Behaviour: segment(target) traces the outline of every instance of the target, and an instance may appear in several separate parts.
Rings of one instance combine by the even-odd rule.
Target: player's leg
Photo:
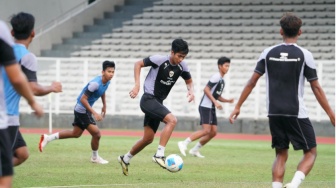
[[[118,161],[121,165],[123,174],[126,176],[128,176],[128,167],[130,163],[131,158],[133,157],[148,145],[152,143],[154,139],[155,133],[155,132],[150,126],[146,125],[144,125],[144,133],[142,138],[135,143],[129,152],[121,156],[118,156]],[[144,122],[146,122],[146,116]]]
[[[13,165],[16,166],[17,166],[21,164],[28,159],[29,155],[29,151],[25,141],[22,136],[21,132],[19,131],[18,130],[17,138],[13,148],[14,153],[13,156]]]
[[[199,109],[202,115],[202,122],[207,124],[203,124],[203,130],[206,130],[206,134],[202,136],[200,140],[189,152],[192,156],[198,157],[200,158],[204,158],[204,156],[200,154],[199,150],[208,142],[214,137],[216,136],[217,132],[217,120],[216,111],[217,110],[208,108],[200,107]]]
[[[140,152],[143,149],[148,145],[152,143],[154,139],[155,133],[153,129],[149,126],[144,126],[144,134],[142,138],[135,143],[135,144],[130,151],[130,152],[133,156]]]
[[[194,141],[200,138],[207,136],[207,138],[211,138],[210,137],[209,133],[210,134],[212,130],[212,125],[208,124],[202,124],[202,129],[197,131],[190,135],[190,137],[189,137],[191,141]]]
[[[73,129],[71,130],[65,130],[51,134],[52,135],[42,134],[41,136],[39,144],[39,148],[40,152],[42,152],[44,148],[49,142],[59,139],[75,138],[79,138],[82,134],[88,125],[92,123],[92,117],[90,114],[84,113],[79,113],[75,111],[74,112],[74,122],[71,124],[73,125]],[[94,125],[95,123],[93,119]]]
[[[278,185],[282,187],[283,180],[285,172],[285,165],[288,158],[288,149],[275,149],[275,153],[276,155],[275,159],[273,163],[272,170],[272,182],[276,185]],[[281,186],[280,184],[281,182]]]
[[[180,151],[182,155],[186,156],[186,152],[188,144],[210,133],[211,129],[211,127],[210,123],[212,123],[211,110],[211,109],[200,106],[199,107],[200,121],[200,125],[202,125],[202,129],[197,131],[193,133],[187,138],[183,141],[178,142],[178,146]]]
[[[40,152],[42,152],[44,148],[49,142],[60,139],[75,138],[79,138],[82,134],[84,130],[81,128],[75,125],[74,125],[72,130],[65,130],[58,132],[54,133],[50,135],[45,134],[41,135],[41,137],[39,145]]]
[[[272,184],[273,188],[278,188],[282,187],[283,183],[283,180],[285,172],[285,165],[288,158],[289,139],[286,132],[287,132],[285,124],[283,117],[269,117],[269,125],[272,138],[272,148],[275,148],[275,159],[273,163],[272,170]]]
[[[209,133],[205,135],[200,139],[199,143],[203,146],[206,144],[217,135],[217,125],[210,125],[210,129]]]
[[[95,151],[97,151],[99,148],[99,143],[101,136],[100,130],[99,129],[96,125],[90,124],[89,126],[88,124],[87,131],[90,133],[92,137],[91,142],[91,149]]]
[[[12,152],[11,147],[12,143],[10,139],[8,130],[6,129],[0,129],[0,187],[10,187],[12,186],[13,172],[12,156]]]
[[[97,125],[93,124],[89,124],[86,128],[91,135],[92,136],[91,141],[91,147],[92,151],[91,162],[95,163],[104,164],[108,164],[108,161],[99,156],[98,151],[99,147],[99,143],[101,136],[100,130],[99,129]]]
[[[177,120],[175,116],[171,113],[169,113],[164,117],[163,122],[165,122],[165,126],[162,131],[160,137],[159,145],[163,146],[164,147],[166,146],[176,125],[177,124]]]
[[[317,156],[316,141],[315,132],[311,123],[309,119],[307,118],[300,119],[296,118],[288,118],[289,137],[293,146],[295,150],[303,150],[303,157],[299,163],[297,167],[297,171],[296,171],[290,184],[291,187],[298,187],[305,178],[309,173],[313,167]]]

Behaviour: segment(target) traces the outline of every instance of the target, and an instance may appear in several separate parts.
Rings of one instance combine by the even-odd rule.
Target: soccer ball
[[[167,156],[165,161],[166,169],[169,171],[174,173],[180,171],[182,169],[183,165],[183,161],[182,159],[179,155],[175,154],[170,154],[172,155]]]

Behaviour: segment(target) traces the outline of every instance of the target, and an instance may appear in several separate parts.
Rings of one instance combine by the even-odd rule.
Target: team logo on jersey
[[[174,73],[173,71],[170,71],[169,74],[170,77],[173,77]]]
[[[280,53],[280,59],[287,59],[288,55],[288,53]]]
[[[164,66],[165,66],[164,68],[165,70],[168,66],[168,63],[165,63]]]
[[[295,58],[289,59],[288,57],[288,53],[282,52],[280,54],[280,58],[274,57],[270,57],[269,60],[283,62],[296,62],[300,61],[300,58],[294,59]]]

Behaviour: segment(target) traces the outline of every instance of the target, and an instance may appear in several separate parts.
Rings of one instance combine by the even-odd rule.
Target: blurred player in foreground
[[[0,76],[0,187],[4,187],[7,188],[12,186],[13,169],[12,156],[12,141],[9,132],[7,120],[4,88],[3,81],[3,74],[5,74],[17,92],[25,98],[30,106],[34,110],[37,117],[41,117],[43,114],[43,109],[35,100],[32,92],[28,85],[28,81],[22,72],[20,66],[15,59],[15,57],[12,46],[14,45],[12,38],[8,29],[5,23],[0,20],[0,69],[1,67]]]
[[[11,17],[10,21],[12,28],[12,34],[15,39],[15,44],[13,47],[17,62],[21,65],[21,69],[28,79],[29,85],[35,96],[41,96],[46,95],[52,92],[61,92],[62,88],[61,83],[57,82],[53,82],[50,86],[42,86],[38,84],[36,75],[37,69],[37,63],[36,56],[28,50],[28,48],[32,41],[35,35],[34,28],[35,19],[32,14],[21,12]],[[12,149],[14,154],[13,157],[13,165],[17,166],[21,164],[26,161],[29,156],[29,152],[26,143],[19,130],[20,123],[19,120],[19,104],[21,96],[18,92],[16,92],[9,80],[7,76],[4,73],[4,81],[6,100],[8,120],[8,126],[13,143]]]

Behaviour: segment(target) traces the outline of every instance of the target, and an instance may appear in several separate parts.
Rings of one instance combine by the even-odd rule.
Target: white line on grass
[[[169,184],[173,185],[176,184],[180,184],[178,183],[136,183],[134,184],[111,184],[93,185],[77,185],[59,186],[52,186],[34,187],[24,187],[27,188],[64,188],[83,187],[102,187],[121,186],[139,186],[143,185],[144,186],[149,185],[156,185],[165,184],[165,185]],[[257,184],[258,185],[269,185],[272,183],[270,182],[219,182],[222,184],[230,185],[234,184],[245,185]],[[328,181],[307,181],[303,183],[306,184],[315,184],[319,185],[324,184],[333,184],[336,182]],[[187,184],[198,184],[201,182],[184,182]],[[202,184],[212,184],[216,182],[214,182],[202,182]]]

